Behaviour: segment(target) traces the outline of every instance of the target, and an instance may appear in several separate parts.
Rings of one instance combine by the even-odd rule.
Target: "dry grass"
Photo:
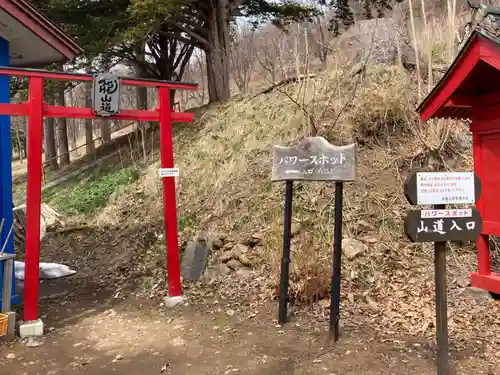
[[[311,79],[287,86],[266,95],[241,97],[224,106],[210,108],[197,120],[198,132],[189,136],[183,131],[177,132],[174,140],[176,159],[181,175],[177,182],[180,232],[183,238],[189,238],[199,231],[223,233],[237,238],[262,230],[265,234],[264,252],[255,256],[256,261],[273,273],[273,285],[277,285],[282,244],[283,184],[270,182],[271,146],[292,144],[311,133],[307,116],[315,117],[318,132],[337,145],[355,141],[360,145],[357,181],[345,187],[344,236],[364,240],[369,250],[357,260],[343,262],[348,289],[381,290],[392,273],[407,266],[398,261],[408,250],[402,231],[402,220],[407,206],[401,189],[408,170],[428,166],[432,155],[442,155],[445,162],[461,165],[465,160],[462,156],[450,161],[447,156],[457,149],[467,157],[470,150],[464,128],[450,126],[459,124],[436,123],[420,124],[414,110],[416,103],[416,83],[409,74],[397,68],[369,67],[358,83],[350,79],[342,65],[340,70],[331,69]],[[292,256],[291,294],[297,303],[308,303],[327,297],[330,283],[333,221],[333,187],[326,183],[296,183],[294,197],[294,222],[301,227],[300,235],[293,241]],[[138,184],[131,187],[129,194],[115,197],[98,218],[99,223],[148,220],[157,222],[162,219],[161,187],[157,174],[158,164],[150,166]],[[438,150],[443,132],[447,134],[443,148]],[[126,215],[121,214],[120,207],[126,207]]]
[[[289,145],[308,135],[322,135],[335,144],[357,143],[359,147],[357,181],[345,187],[344,236],[363,240],[368,250],[358,258],[343,263],[347,290],[360,289],[363,293],[374,294],[384,291],[389,280],[409,267],[426,279],[432,253],[411,246],[404,237],[402,222],[408,207],[401,188],[409,172],[421,168],[432,170],[445,168],[466,170],[471,169],[471,138],[464,122],[438,120],[421,123],[414,109],[438,77],[434,75],[422,76],[408,72],[399,66],[387,67],[373,65],[362,67],[360,74],[353,74],[353,55],[336,45],[337,53],[326,62],[326,69],[313,77],[280,87],[268,94],[240,96],[223,106],[209,108],[197,115],[196,131],[177,131],[174,139],[176,163],[182,173],[177,182],[180,238],[186,239],[201,231],[221,233],[238,238],[256,232],[265,232],[265,243],[261,254],[255,254],[254,261],[272,273],[272,285],[277,286],[282,244],[283,203],[284,185],[270,182],[272,145]],[[330,283],[333,224],[333,187],[326,183],[295,183],[293,222],[301,227],[300,235],[293,239],[292,256],[291,294],[297,303],[308,303],[327,297]],[[158,223],[162,217],[161,189],[157,163],[149,168],[138,183],[129,188],[129,194],[116,196],[97,219],[98,223],[138,222],[145,220]],[[455,43],[443,25],[455,30],[446,14],[442,19],[428,18],[414,23],[418,56],[430,66],[449,63],[449,52]],[[305,61],[294,61],[290,69],[299,75],[308,76],[310,59],[307,49],[299,54]],[[464,273],[474,268],[473,261],[467,260],[467,266],[462,266],[464,257],[453,257]],[[398,7],[403,19],[409,15]]]

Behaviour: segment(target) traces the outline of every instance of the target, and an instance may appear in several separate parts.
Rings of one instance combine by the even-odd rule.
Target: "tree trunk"
[[[208,48],[205,52],[206,56],[207,70],[207,78],[209,94],[209,101],[212,103],[230,100],[231,95],[230,86],[230,59],[229,36],[229,21],[227,11],[227,0],[212,0],[211,12],[208,23],[208,40],[209,44]]]
[[[138,86],[137,89],[136,103],[139,110],[148,110],[148,96],[147,87],[143,86]],[[143,161],[145,164],[147,161],[146,136],[147,122],[139,121],[138,124],[138,129],[137,136],[139,136],[139,131],[140,133]],[[136,70],[136,75],[140,78],[144,78],[148,75],[141,67],[145,62],[145,49],[146,45],[142,44],[136,53],[136,57],[139,65]]]
[[[86,148],[87,160],[93,160],[95,156],[95,147],[93,137],[93,119],[85,119],[85,128]],[[92,98],[91,94],[92,88],[92,82],[88,82],[90,83],[85,83],[85,104],[87,108],[92,108]]]
[[[101,120],[100,121],[100,133],[103,140],[103,143],[107,143],[111,141],[111,121],[107,119],[103,119]]]
[[[58,141],[60,160],[60,165],[62,166],[71,164],[70,163],[69,147],[68,140],[67,119],[63,117],[57,120],[58,124],[57,128],[58,136]],[[65,93],[65,86],[61,83],[58,88],[58,105],[65,107],[66,106]]]
[[[55,123],[54,118],[46,118],[44,122],[44,130],[45,152],[45,160],[50,169],[57,170],[59,166],[57,160],[57,152],[55,136]],[[52,92],[47,95],[48,102],[53,105],[54,103],[54,93]]]
[[[19,124],[16,124],[16,129],[15,127],[16,135],[16,139],[19,155],[19,160],[21,164],[23,161],[23,148],[20,135],[19,128]],[[24,119],[24,117],[22,117],[23,120],[21,120],[22,122]]]

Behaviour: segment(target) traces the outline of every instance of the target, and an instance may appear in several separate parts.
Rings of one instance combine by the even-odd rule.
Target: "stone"
[[[250,269],[245,267],[242,267],[237,270],[236,270],[235,274],[239,277],[244,279],[250,277],[254,275],[254,271]]]
[[[464,293],[468,294],[470,298],[474,299],[477,303],[483,303],[488,301],[492,298],[488,291],[472,287],[467,287],[463,289]]]
[[[246,239],[242,241],[241,240],[241,245],[242,244],[249,247],[253,247],[260,243],[261,241],[262,240],[252,237]]]
[[[197,281],[201,279],[205,270],[210,252],[209,242],[205,236],[201,236],[195,241],[189,242],[183,254],[181,265],[181,273],[184,280],[189,281]]]
[[[246,254],[249,250],[248,246],[246,246],[242,244],[238,244],[233,247],[232,251],[231,251],[235,259],[239,258],[242,254]]]
[[[459,286],[463,288],[468,287],[471,285],[471,281],[469,277],[459,276],[456,279]]]
[[[212,242],[212,247],[214,250],[218,250],[222,248],[223,248],[224,245],[221,239],[219,238],[215,238]]]
[[[233,255],[232,251],[226,251],[221,255],[219,259],[221,263],[226,263],[232,259],[233,259]]]
[[[264,240],[264,236],[265,237],[263,232],[257,232],[252,234],[252,238],[262,241]]]
[[[24,344],[25,347],[32,347],[30,348],[37,347],[43,345],[43,341],[39,340],[34,337],[29,337],[25,339]]]
[[[231,270],[226,264],[222,263],[221,263],[217,265],[216,271],[217,275],[221,276],[225,276],[229,274],[231,271]]]
[[[243,253],[244,254],[240,254],[238,257],[239,262],[245,266],[245,267],[252,268],[252,263],[249,258],[247,254]]]
[[[10,353],[5,357],[8,359],[13,360],[11,359],[16,359],[16,355],[14,353]]]
[[[364,253],[365,251],[365,245],[364,243],[360,241],[355,239],[347,238],[348,239],[343,239],[342,244],[342,250],[347,259],[351,260]]]
[[[166,307],[171,309],[174,308],[183,302],[183,300],[184,300],[182,296],[168,296],[164,297],[164,303]]]
[[[242,267],[242,265],[238,260],[232,259],[227,264],[227,266],[231,269],[236,271]]]
[[[224,251],[231,250],[235,245],[235,243],[233,242],[226,242],[228,243],[224,244],[223,249]]]

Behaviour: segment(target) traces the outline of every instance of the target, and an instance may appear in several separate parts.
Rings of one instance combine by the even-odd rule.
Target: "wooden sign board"
[[[356,145],[338,146],[333,145],[322,137],[310,137],[303,139],[296,147],[291,147],[273,146],[272,181],[281,181],[285,180],[292,181],[296,180],[313,181],[351,181],[355,180],[356,155]]]
[[[482,228],[482,219],[477,209],[453,209],[431,210],[413,210],[408,212],[404,222],[404,229],[406,234],[412,242],[433,242],[456,241],[475,241],[480,235]]]
[[[404,188],[405,195],[409,202],[414,205],[454,204],[461,204],[474,203],[479,199],[481,192],[481,183],[478,177],[472,172],[415,172],[406,182]]]
[[[93,82],[92,98],[93,104],[93,111],[95,115],[106,117],[116,115],[120,112],[120,78],[110,73],[103,73],[95,76]]]

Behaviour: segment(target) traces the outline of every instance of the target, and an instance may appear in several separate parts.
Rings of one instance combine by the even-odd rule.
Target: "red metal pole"
[[[176,297],[181,295],[180,265],[177,226],[176,204],[175,177],[163,177],[164,220],[166,239],[166,252],[168,291],[169,296]],[[173,151],[172,126],[172,120],[170,104],[170,88],[159,88],[160,126],[160,144],[161,168],[174,168]]]
[[[39,278],[40,244],[40,225],[41,203],[42,171],[42,151],[43,117],[44,79],[40,77],[31,77],[29,80],[29,112],[28,135],[27,184],[26,223],[25,277],[24,312],[24,321],[33,321],[38,319],[38,300]]]
[[[485,234],[481,234],[476,241],[477,254],[478,260],[478,275],[490,275],[491,273],[490,259],[489,244],[489,236]]]

